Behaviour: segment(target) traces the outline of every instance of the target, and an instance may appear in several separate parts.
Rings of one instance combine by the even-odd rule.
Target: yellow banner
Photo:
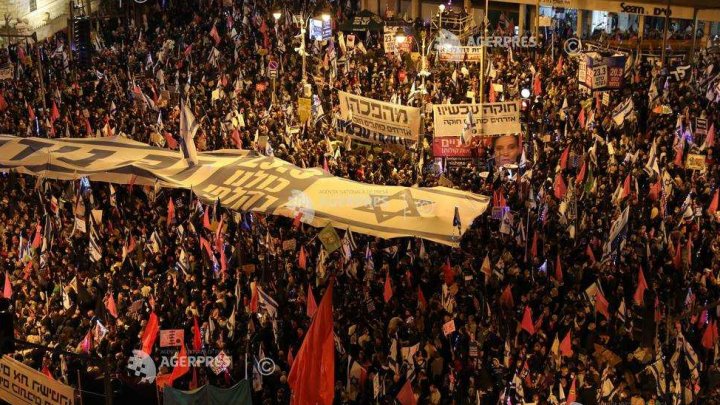
[[[303,123],[307,122],[311,115],[311,99],[309,98],[300,97],[298,100],[298,111],[300,122]]]
[[[7,356],[3,356],[0,360],[0,399],[14,405],[26,404],[31,405],[75,405],[74,389],[50,378],[40,372],[29,367]]]
[[[153,185],[157,182],[161,187],[190,189],[208,204],[219,198],[224,207],[239,211],[252,211],[295,218],[300,214],[301,220],[313,226],[324,227],[328,225],[384,238],[417,237],[455,246],[459,244],[459,237],[476,217],[485,213],[489,197],[443,187],[424,188],[374,185],[356,182],[326,174],[320,168],[302,169],[282,160],[257,154],[251,151],[227,150],[199,153],[199,164],[190,168],[179,152],[154,147],[122,137],[65,139],[21,138],[0,134],[0,168],[11,168],[21,173],[65,180],[74,180],[84,176],[92,180],[124,184]],[[461,226],[453,226],[454,212],[457,207]]]

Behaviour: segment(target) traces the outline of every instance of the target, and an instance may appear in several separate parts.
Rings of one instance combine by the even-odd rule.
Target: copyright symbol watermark
[[[582,45],[581,41],[577,38],[568,38],[564,43],[563,48],[566,53],[571,56],[574,55],[578,54],[582,52]]]
[[[267,358],[260,359],[257,363],[257,368],[260,374],[264,376],[268,376],[274,373],[276,366],[275,362],[271,359],[266,357]]]

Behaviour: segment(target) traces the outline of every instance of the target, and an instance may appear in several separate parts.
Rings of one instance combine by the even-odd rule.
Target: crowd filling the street
[[[368,20],[399,27],[390,37],[396,49],[387,53],[388,32],[372,27],[355,1],[176,0],[140,3],[125,15],[93,21],[92,51],[86,64],[79,60],[66,30],[40,42],[19,40],[0,50],[0,66],[11,67],[10,77],[0,80],[0,150],[10,144],[27,145],[25,152],[0,157],[0,287],[13,316],[14,360],[79,391],[86,404],[101,402],[108,383],[116,403],[179,403],[183,392],[205,386],[230,388],[246,380],[248,404],[300,404],[714,404],[720,399],[719,341],[720,297],[719,169],[715,133],[720,121],[720,52],[704,44],[684,62],[669,64],[628,50],[615,78],[622,86],[590,89],[584,75],[594,64],[623,52],[604,49],[601,40],[567,52],[572,29],[540,30],[536,46],[484,47],[481,60],[443,58],[443,42],[458,39],[426,21],[373,16]],[[173,152],[173,164],[197,176],[234,157],[274,158],[322,176],[400,190],[413,202],[398,215],[370,207],[364,213],[379,223],[417,216],[417,229],[383,229],[400,237],[381,237],[361,224],[335,227],[313,222],[306,192],[293,192],[290,212],[233,207],[222,193],[208,199],[208,188],[171,186],[160,158],[143,157],[147,174],[116,162],[111,174],[92,165],[109,158],[102,148],[76,152],[76,145],[104,142],[120,150]],[[362,108],[351,108],[354,96],[419,113],[416,136],[366,128]],[[458,132],[442,132],[437,115],[442,107],[480,103],[516,106],[517,122],[484,126],[488,108],[462,113]],[[450,198],[487,198],[479,212],[441,212],[415,204],[414,192],[429,188]],[[503,18],[480,25],[479,33],[500,37],[516,35],[513,21]],[[428,219],[441,217],[453,234],[444,241]],[[333,209],[350,212],[356,206],[351,188]],[[329,26],[322,39],[307,38],[316,20]],[[155,365],[154,373],[138,373],[138,360]],[[52,160],[34,157],[54,142]],[[349,214],[332,220],[335,225],[354,222]],[[80,172],[55,174],[72,162]],[[373,197],[373,204],[400,204]]]

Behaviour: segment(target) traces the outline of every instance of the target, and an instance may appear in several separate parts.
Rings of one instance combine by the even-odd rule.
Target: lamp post
[[[275,24],[276,36],[278,33],[278,22],[282,15],[281,11],[279,9],[275,9],[272,13],[273,19],[274,17]],[[276,70],[274,76],[271,71],[273,89],[272,90],[272,104],[275,105],[276,103],[276,78],[277,72]]]
[[[438,31],[439,33],[442,29],[442,16],[446,8],[447,7],[443,4],[440,4],[438,8],[439,8],[439,14]]]
[[[421,47],[420,51],[421,55],[421,69],[418,74],[421,78],[421,89],[420,118],[420,135],[416,145],[417,151],[417,161],[420,162],[422,160],[423,144],[425,132],[426,104],[425,95],[427,94],[426,87],[426,77],[430,75],[430,73],[427,69],[427,55],[429,46],[426,48],[426,32],[424,29],[420,34],[422,41],[421,46],[413,36],[412,39],[415,43]],[[408,38],[402,31],[395,36],[396,44],[403,44]],[[416,184],[422,168],[419,166],[415,172],[416,175],[414,180]]]
[[[304,96],[306,92],[307,94],[306,88],[307,84],[306,77],[306,43],[305,45],[306,28],[308,19],[301,17],[300,29],[301,37],[301,45],[299,51],[301,55],[302,59],[302,65],[301,78],[302,90]]]

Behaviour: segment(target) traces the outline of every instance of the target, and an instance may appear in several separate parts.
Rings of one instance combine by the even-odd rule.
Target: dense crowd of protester
[[[309,123],[299,122],[297,95],[302,93],[299,29],[289,16],[296,2],[280,3],[285,15],[275,23],[270,2],[237,0],[221,4],[211,1],[148,2],[132,20],[102,20],[89,67],[72,62],[66,35],[60,33],[39,46],[11,46],[1,57],[13,63],[14,79],[0,81],[0,134],[56,138],[118,136],[177,150],[180,99],[190,105],[201,126],[195,140],[198,151],[228,148],[256,149],[304,168],[328,166],[332,174],[359,181],[387,185],[450,186],[492,196],[492,206],[471,225],[457,249],[415,239],[384,240],[354,233],[350,247],[324,255],[315,229],[286,218],[234,212],[196,198],[190,191],[78,181],[66,182],[5,172],[0,183],[0,269],[11,285],[16,339],[89,356],[95,360],[17,345],[16,358],[56,379],[100,393],[105,367],[110,367],[116,398],[156,401],[155,385],[140,381],[125,369],[153,313],[162,329],[184,329],[187,350],[216,355],[222,350],[232,358],[232,367],[217,374],[208,366],[196,367],[173,383],[183,389],[207,384],[226,387],[251,378],[255,403],[290,403],[288,372],[311,321],[308,302],[320,301],[331,278],[335,280],[333,311],[336,349],[335,403],[411,403],[401,389],[410,385],[417,403],[609,403],[714,403],[718,397],[718,341],[720,246],[717,217],[718,165],[713,131],[720,117],[705,79],[718,73],[717,60],[705,50],[696,56],[698,65],[680,79],[645,60],[630,64],[623,89],[609,92],[609,102],[579,89],[576,59],[562,52],[562,42],[536,49],[491,49],[484,99],[515,100],[526,87],[533,95],[523,100],[524,134],[472,142],[473,158],[458,162],[432,157],[431,103],[466,103],[468,92],[480,93],[478,65],[429,61],[431,72],[423,95],[418,63],[408,55],[384,55],[382,31],[357,34],[362,46],[308,42],[308,80],[318,100]],[[336,89],[428,109],[424,137],[417,148],[361,144],[337,134],[333,125],[339,115]],[[75,228],[75,216],[89,217],[93,209],[103,211],[98,226],[103,258],[94,262],[88,253],[88,235]],[[199,236],[215,242],[217,233],[224,237],[210,249],[227,256],[227,268],[221,270],[198,242]],[[342,1],[331,10],[336,28],[358,11],[355,3]],[[266,57],[262,48],[280,62],[274,104]],[[275,317],[258,306],[254,285],[278,303]],[[613,109],[631,98],[635,108],[620,124],[613,123]],[[262,377],[252,364],[266,356],[276,362],[275,372]],[[688,154],[705,155],[705,170],[684,167]],[[156,346],[152,353],[157,365],[177,351]],[[34,66],[43,65],[44,98]],[[699,133],[695,118],[707,119],[706,135]],[[504,92],[495,95],[488,84],[503,84]],[[446,333],[444,326],[453,319],[456,330]],[[611,230],[628,213],[625,227]]]

